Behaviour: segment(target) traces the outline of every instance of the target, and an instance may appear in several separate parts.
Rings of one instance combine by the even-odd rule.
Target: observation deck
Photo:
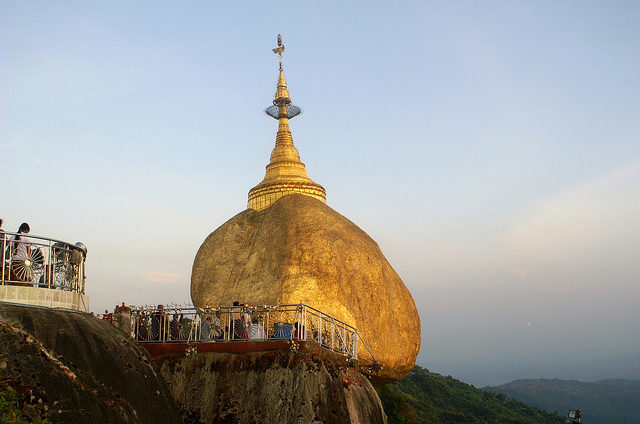
[[[149,351],[155,361],[161,361],[168,357],[187,357],[199,352],[240,353],[281,350],[301,351],[305,350],[326,351],[343,356],[349,362],[374,372],[380,368],[369,348],[355,328],[306,304],[287,304],[283,305],[235,306],[223,306],[204,308],[184,307],[131,307],[131,336],[143,347]]]
[[[85,292],[86,273],[85,275],[86,247],[81,243],[74,244],[44,237],[21,233],[0,232],[0,254],[2,258],[0,274],[0,302],[66,309],[89,312],[89,299]]]

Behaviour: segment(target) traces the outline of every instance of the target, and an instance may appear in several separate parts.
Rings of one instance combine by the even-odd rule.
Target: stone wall
[[[10,303],[22,304],[74,310],[85,312],[89,312],[89,296],[78,293],[69,291],[35,287],[29,287],[5,284],[7,285],[0,285],[0,301]]]

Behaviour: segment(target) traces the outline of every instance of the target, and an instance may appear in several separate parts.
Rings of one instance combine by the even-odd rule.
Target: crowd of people
[[[127,333],[131,332],[134,339],[141,342],[213,342],[299,340],[309,340],[331,350],[347,352],[352,349],[353,335],[352,331],[342,333],[340,327],[332,327],[330,320],[316,326],[317,316],[307,321],[310,327],[306,329],[297,313],[293,315],[291,310],[282,311],[270,306],[249,306],[235,301],[231,307],[220,307],[210,310],[195,312],[184,311],[181,307],[165,307],[161,304],[151,308],[132,309],[123,303],[121,307],[117,306],[112,314],[106,309],[104,315],[98,317],[110,322]],[[287,318],[294,322],[286,322]],[[265,324],[270,322],[268,329]]]
[[[134,319],[134,334],[136,339],[142,341],[176,341],[189,339],[202,341],[245,340],[254,341],[270,339],[288,340],[292,336],[296,338],[303,338],[304,326],[293,323],[278,322],[274,323],[272,332],[265,329],[265,311],[257,311],[245,304],[235,301],[232,307],[226,309],[200,315],[198,318],[186,318],[178,310],[166,311],[163,305],[158,305],[155,310],[138,314]]]

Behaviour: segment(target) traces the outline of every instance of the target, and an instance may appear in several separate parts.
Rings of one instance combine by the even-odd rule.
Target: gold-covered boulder
[[[382,368],[374,380],[378,384],[400,379],[413,368],[420,345],[420,321],[412,296],[398,275],[385,258],[376,242],[357,226],[321,201],[301,194],[291,194],[281,198],[268,208],[260,211],[248,209],[233,217],[208,236],[198,251],[193,265],[191,283],[191,296],[195,306],[230,305],[234,301],[251,304],[306,304],[356,327]]]

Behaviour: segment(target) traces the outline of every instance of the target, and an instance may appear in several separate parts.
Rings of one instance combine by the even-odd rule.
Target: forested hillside
[[[522,424],[560,424],[566,421],[556,413],[549,413],[509,398],[505,395],[481,390],[453,378],[430,372],[426,369],[416,366],[404,379],[378,388],[378,392],[388,418],[388,424],[432,423],[437,424],[492,424],[499,423]]]
[[[619,379],[615,380],[604,380],[593,382],[584,382],[573,380],[547,379],[529,379],[525,380],[518,380],[499,386],[485,388],[489,390],[499,392],[532,405],[551,411],[557,411],[564,415],[571,409],[581,409],[584,424],[640,424],[640,381]]]

